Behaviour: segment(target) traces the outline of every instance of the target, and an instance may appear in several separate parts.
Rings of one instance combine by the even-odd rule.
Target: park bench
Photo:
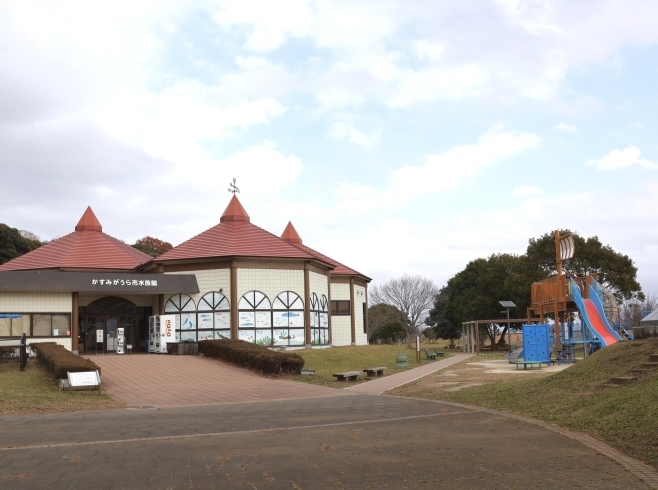
[[[439,351],[435,348],[434,349],[435,352],[437,357],[444,357],[444,353]]]
[[[435,354],[430,354],[426,348],[425,347],[424,351],[426,355],[426,359],[429,360],[436,360],[437,355]]]
[[[540,370],[542,362],[538,361],[518,361],[517,359],[516,364],[516,368],[518,371],[519,365],[523,365],[524,369],[525,370],[527,366],[530,366],[533,370],[532,366],[537,364]]]
[[[383,376],[386,369],[386,367],[376,367],[372,368],[368,368],[362,370],[366,373],[368,377],[379,377]]]
[[[353,371],[351,372],[334,373],[332,376],[336,378],[336,381],[357,381],[361,373],[360,371]]]

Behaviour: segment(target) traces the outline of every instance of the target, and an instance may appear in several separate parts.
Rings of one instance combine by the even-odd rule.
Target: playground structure
[[[531,303],[527,310],[527,319],[509,321],[515,323],[523,323],[524,347],[510,345],[509,361],[518,363],[521,358],[550,363],[553,354],[557,363],[574,361],[577,349],[582,346],[583,357],[598,349],[623,340],[622,334],[627,340],[632,340],[631,334],[623,328],[619,319],[619,309],[611,292],[597,282],[597,275],[592,272],[579,277],[563,273],[562,262],[573,258],[575,250],[573,236],[569,234],[562,237],[557,229],[555,235],[557,275],[543,281],[531,284]],[[480,324],[492,323],[503,324],[508,320],[480,320],[462,323],[462,341],[464,352],[481,353],[478,329]],[[533,325],[548,325],[547,314],[553,317],[553,328],[534,329]],[[574,329],[574,317],[576,313],[580,319],[580,332]],[[547,344],[547,349],[537,347],[538,343],[542,345]]]

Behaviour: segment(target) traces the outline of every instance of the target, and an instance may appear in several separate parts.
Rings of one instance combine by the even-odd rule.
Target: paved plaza
[[[342,390],[261,377],[217,361],[190,356],[100,356],[93,359],[101,365],[107,390],[133,405],[127,409],[0,417],[0,489],[248,489],[252,490],[365,489],[560,489],[564,488],[629,489],[658,488],[658,472],[589,437],[495,411],[434,401],[368,394],[378,392],[449,366],[466,356],[453,357],[394,376]],[[170,385],[157,379],[170,380]]]

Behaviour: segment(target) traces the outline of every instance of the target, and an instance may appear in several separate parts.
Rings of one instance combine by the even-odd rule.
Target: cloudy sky
[[[0,221],[48,239],[70,233],[88,204],[92,206],[107,233],[130,243],[148,234],[177,244],[216,224],[230,197],[227,184],[236,176],[241,200],[255,224],[279,235],[291,219],[306,243],[381,282],[400,273],[420,273],[442,284],[470,260],[498,252],[523,253],[529,239],[560,227],[599,238],[635,260],[644,290],[658,293],[658,1],[642,1],[431,1],[251,0],[248,1],[0,2]]]

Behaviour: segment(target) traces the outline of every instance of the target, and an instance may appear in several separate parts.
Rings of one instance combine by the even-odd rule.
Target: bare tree
[[[24,238],[25,238],[36,241],[41,241],[39,236],[37,235],[33,232],[26,230],[19,230],[19,234]]]
[[[621,304],[621,318],[622,324],[626,327],[639,327],[641,319],[645,316],[646,312],[650,312],[658,308],[658,295],[649,293],[647,293],[643,302],[636,299],[627,300]]]
[[[391,279],[380,286],[373,286],[369,292],[369,297],[374,304],[388,304],[396,307],[406,315],[408,322],[405,326],[408,340],[418,334],[419,330],[433,305],[434,297],[439,293],[439,289],[432,280],[423,277],[419,275],[411,276],[406,274],[401,277]]]

